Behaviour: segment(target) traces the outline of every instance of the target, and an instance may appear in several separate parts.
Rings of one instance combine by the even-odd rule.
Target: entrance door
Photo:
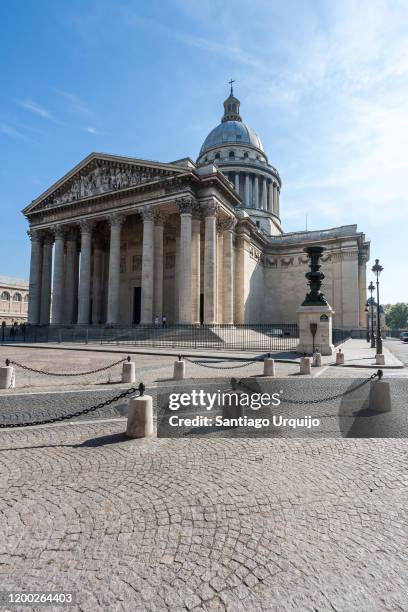
[[[133,324],[138,324],[140,323],[141,313],[141,287],[134,287],[133,302],[133,321],[132,319]]]
[[[202,292],[200,295],[200,323],[203,324],[204,320],[204,295]]]

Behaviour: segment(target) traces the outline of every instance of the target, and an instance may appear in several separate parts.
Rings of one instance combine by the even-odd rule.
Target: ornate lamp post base
[[[298,353],[312,353],[315,349],[323,355],[332,355],[334,352],[334,346],[332,343],[332,318],[334,314],[333,310],[329,305],[323,306],[306,306],[302,305],[297,309],[299,326],[299,343],[296,349]]]

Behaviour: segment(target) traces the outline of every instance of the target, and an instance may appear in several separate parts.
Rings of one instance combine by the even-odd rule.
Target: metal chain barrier
[[[307,400],[298,400],[287,398],[281,398],[281,403],[286,403],[298,405],[304,405],[315,404],[334,400],[349,394],[355,391],[364,386],[371,381],[377,377],[381,380],[383,374],[382,370],[378,370],[378,371],[360,383],[353,387],[343,392],[330,396],[324,398],[320,398]],[[250,386],[244,383],[242,379],[238,381],[233,381],[236,383],[252,392],[254,391]]]
[[[133,393],[139,391],[140,396],[144,394],[145,388],[144,384],[140,383],[138,387],[133,387],[109,399],[87,408],[71,413],[48,419],[22,423],[0,423],[0,428],[12,428],[42,425],[64,421],[101,409],[124,398]]]
[[[197,365],[211,369],[216,369],[227,370],[238,369],[250,365],[254,365],[254,363],[261,363],[260,359],[255,359],[240,363],[236,365],[230,366],[226,366],[220,365],[219,366],[220,362],[224,362],[229,360],[220,360],[216,362],[203,362],[198,360],[194,361],[186,357],[184,357],[185,360],[194,365]]]
[[[128,358],[123,358],[109,365],[94,369],[89,371],[83,372],[51,372],[43,370],[33,368],[22,364],[13,360],[6,359],[6,364],[7,366],[11,364],[24,370],[36,373],[50,376],[63,377],[72,377],[79,376],[88,375],[104,371],[112,368],[126,361],[130,361],[130,357],[126,357]]]

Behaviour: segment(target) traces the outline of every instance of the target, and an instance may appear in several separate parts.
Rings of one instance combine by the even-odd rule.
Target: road
[[[397,339],[389,339],[385,341],[385,345],[400,361],[404,363],[404,365],[408,366],[408,342],[404,343]]]

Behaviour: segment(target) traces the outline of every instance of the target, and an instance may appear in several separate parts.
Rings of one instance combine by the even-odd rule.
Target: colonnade
[[[103,249],[94,234],[94,226],[91,220],[86,219],[74,225],[63,224],[49,227],[44,230],[30,229],[31,252],[28,320],[30,324],[90,324],[92,300],[92,322],[97,323],[102,319],[101,293],[102,287]],[[179,223],[177,227],[175,277],[176,322],[183,324],[200,323],[200,295],[202,286],[204,297],[204,323],[210,324],[218,322],[234,324],[234,258],[233,233],[235,221],[232,217],[220,219],[218,203],[210,201],[200,207],[193,198],[181,198],[176,201],[179,214]],[[165,217],[153,206],[146,206],[136,211],[141,215],[143,222],[140,323],[151,324],[157,316],[161,317],[163,313],[164,248],[163,243]],[[108,222],[110,236],[108,249],[106,299],[106,324],[116,324],[120,321],[120,301],[121,229],[126,216],[119,214],[111,214],[104,219]],[[201,232],[204,225],[204,256],[203,277],[201,281]],[[221,308],[217,305],[217,294],[221,289],[224,296]],[[217,242],[222,234],[222,253],[217,253]],[[52,265],[53,243],[54,247],[54,264]],[[78,246],[78,232],[80,239],[80,250]],[[223,278],[220,288],[220,274]]]
[[[255,173],[235,171],[227,173],[229,178],[234,185],[236,191],[244,201],[245,207],[263,210],[274,214],[279,217],[279,203],[280,189],[278,183],[261,174]]]

